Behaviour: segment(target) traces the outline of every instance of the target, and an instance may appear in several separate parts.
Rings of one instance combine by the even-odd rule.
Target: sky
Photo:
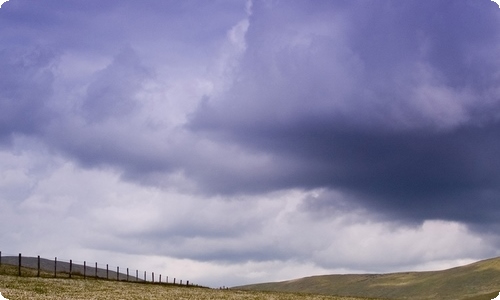
[[[444,269],[500,255],[500,7],[491,0],[371,0],[305,0],[113,1],[9,0],[0,7],[0,247],[2,254],[54,257],[148,270],[212,287],[231,286],[324,274],[377,273]]]

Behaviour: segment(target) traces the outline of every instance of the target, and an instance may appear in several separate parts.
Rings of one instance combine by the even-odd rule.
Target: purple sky
[[[241,1],[227,0],[199,1],[112,1],[10,0],[0,7],[0,250],[4,254],[55,256],[146,269],[210,286],[228,286],[330,273],[381,272],[440,269],[500,255],[500,8],[491,0],[407,0]]]

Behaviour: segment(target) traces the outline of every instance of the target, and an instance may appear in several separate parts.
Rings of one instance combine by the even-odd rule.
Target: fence
[[[75,261],[71,259],[58,259],[56,256],[53,260],[39,257],[41,256],[34,257],[24,256],[20,253],[17,255],[8,254],[3,256],[0,250],[0,274],[5,274],[21,276],[63,278],[81,278],[85,279],[89,278],[111,280],[148,283],[152,283],[191,286],[198,286],[191,283],[187,280],[183,285],[183,280],[176,280],[176,278],[170,278],[157,273],[155,278],[155,272],[140,271],[139,269],[131,270],[117,266],[111,266],[108,264],[98,264],[97,262],[89,264],[85,261]],[[4,266],[12,266],[9,270],[1,267]],[[16,267],[15,271],[12,267]]]

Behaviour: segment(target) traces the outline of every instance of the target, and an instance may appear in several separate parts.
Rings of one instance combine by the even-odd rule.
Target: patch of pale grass
[[[263,292],[228,290],[220,290],[192,287],[185,287],[162,284],[151,284],[90,279],[37,278],[2,275],[0,279],[0,291],[3,296],[11,300],[51,299],[56,300],[88,300],[97,299],[101,300],[132,299],[165,300],[191,300],[195,299],[212,300],[218,299],[237,300],[257,300],[261,299],[272,300],[358,300],[362,298],[338,297],[306,294]]]

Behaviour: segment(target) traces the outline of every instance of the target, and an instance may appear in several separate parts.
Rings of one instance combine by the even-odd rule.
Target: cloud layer
[[[0,146],[1,174],[0,192],[1,224],[18,224],[3,232],[6,253],[33,249],[50,257],[59,251],[100,259],[134,260],[214,284],[228,285],[290,278],[328,272],[375,272],[446,267],[497,254],[500,205],[500,159],[500,87],[500,12],[492,1],[316,1],[182,1],[145,2],[125,1],[118,3],[11,0],[0,8]],[[65,249],[57,242],[66,239]]]

